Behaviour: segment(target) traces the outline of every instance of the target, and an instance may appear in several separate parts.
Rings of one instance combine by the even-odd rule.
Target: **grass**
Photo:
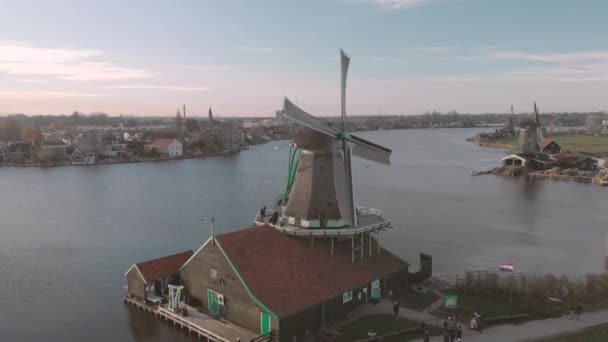
[[[603,324],[577,333],[551,338],[542,341],[544,342],[603,342],[608,341],[608,324]]]
[[[556,135],[552,138],[560,144],[564,148],[569,151],[592,155],[603,158],[608,157],[608,136],[579,135],[569,134],[567,135]]]
[[[396,320],[393,315],[387,314],[379,314],[375,315],[364,316],[339,329],[340,335],[337,340],[339,342],[350,342],[369,337],[368,336],[368,331],[372,330],[376,331],[377,335],[381,335],[406,329],[413,328],[418,326],[417,322],[410,321],[402,318]]]
[[[421,293],[415,291],[410,287],[400,290],[398,294],[397,292],[394,297],[400,306],[414,310],[420,311],[426,308],[434,302],[439,298],[436,294],[430,291],[425,292]]]
[[[521,314],[523,313],[514,302],[511,312],[509,312],[509,301],[508,297],[498,296],[466,294],[456,289],[451,289],[442,292],[447,295],[458,295],[458,316],[470,319],[476,312],[487,318],[492,317]]]

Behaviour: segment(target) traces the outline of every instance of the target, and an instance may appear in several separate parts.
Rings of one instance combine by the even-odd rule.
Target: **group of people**
[[[448,320],[444,321],[444,328],[442,334],[444,342],[460,342],[462,339],[463,330],[461,325],[457,324],[456,320],[451,317],[448,317]]]
[[[268,221],[272,224],[277,224],[279,216],[279,215],[278,211],[275,211],[272,215]],[[260,214],[261,222],[265,222],[266,212],[266,208],[264,205],[264,207],[260,209]]]
[[[470,322],[470,327],[469,325],[470,330],[476,333],[477,332],[482,332],[482,319],[481,315],[476,312],[475,312],[473,317]]]
[[[580,316],[582,309],[581,305],[578,303],[575,305],[573,304],[570,310],[570,314],[569,319],[571,320],[575,318],[575,316],[578,321],[580,318]]]

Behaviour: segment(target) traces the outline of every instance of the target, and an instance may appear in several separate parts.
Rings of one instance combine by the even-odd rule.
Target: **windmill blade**
[[[354,135],[349,135],[348,140],[354,144],[352,148],[352,154],[360,158],[372,161],[383,164],[390,165],[390,155],[392,152],[392,150],[359,137]]]
[[[283,111],[285,116],[291,119],[299,124],[324,134],[328,135],[332,137],[336,137],[337,133],[323,121],[305,112],[294,104],[286,97],[284,100],[284,107]]]
[[[341,106],[342,126],[342,130],[346,132],[346,85],[348,69],[350,61],[350,57],[340,48],[340,53],[341,75]]]
[[[341,217],[344,222],[351,226],[356,226],[356,216],[353,201],[353,190],[351,186],[352,180],[349,170],[349,163],[348,156],[345,152],[344,146],[346,145],[344,141],[333,140],[332,155],[332,164],[335,190],[336,194],[336,198]]]

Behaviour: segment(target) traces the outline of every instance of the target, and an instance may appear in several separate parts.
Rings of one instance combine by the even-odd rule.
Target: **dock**
[[[259,334],[224,320],[217,319],[199,312],[197,309],[187,305],[182,302],[181,306],[187,308],[188,312],[188,316],[182,316],[181,314],[170,311],[165,304],[157,305],[148,305],[132,298],[125,297],[124,302],[129,305],[145,312],[152,314],[157,318],[182,330],[187,332],[194,338],[209,342],[217,342],[250,341],[256,338]]]

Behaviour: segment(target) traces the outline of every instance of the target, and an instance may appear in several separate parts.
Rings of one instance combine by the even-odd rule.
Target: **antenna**
[[[215,242],[214,225],[214,216],[212,216],[209,218],[204,217],[200,220],[203,222],[210,222],[210,231],[212,242],[212,246],[215,246]]]

